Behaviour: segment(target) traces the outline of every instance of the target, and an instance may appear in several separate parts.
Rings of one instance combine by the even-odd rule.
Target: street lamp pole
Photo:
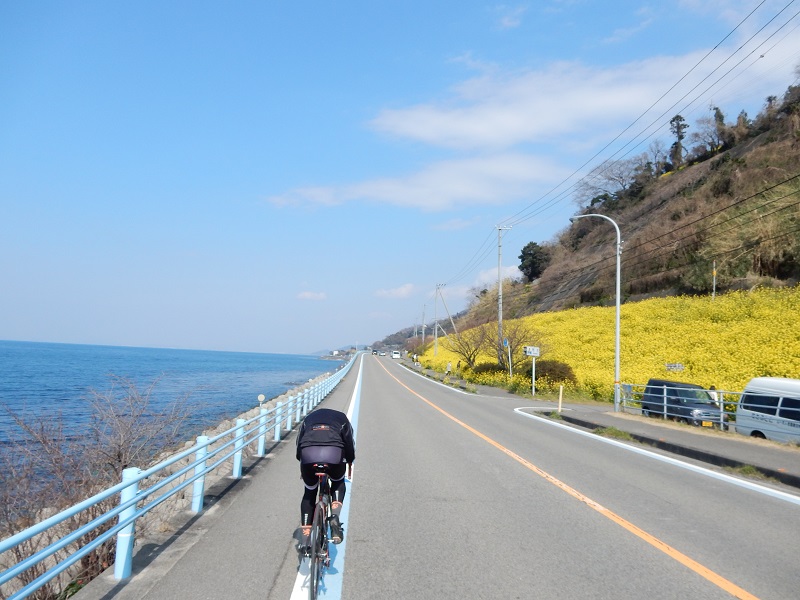
[[[586,214],[574,216],[570,218],[570,222],[574,222],[576,219],[588,217],[597,217],[602,218],[608,221],[614,226],[616,233],[616,289],[615,293],[616,301],[615,330],[615,371],[614,394],[614,408],[615,412],[619,412],[621,399],[620,388],[620,299],[621,277],[620,272],[621,264],[621,246],[622,244],[620,230],[616,222],[608,216],[600,214]]]
[[[510,230],[512,227],[505,227],[497,226],[498,234],[498,267],[497,271],[498,275],[498,343],[497,347],[498,357],[498,364],[502,364],[503,360],[503,327],[502,282],[502,237],[503,231]]]

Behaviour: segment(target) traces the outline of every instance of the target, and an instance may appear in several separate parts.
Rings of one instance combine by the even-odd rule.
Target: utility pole
[[[501,272],[502,264],[502,237],[503,231],[510,230],[512,227],[505,227],[497,226],[498,234],[498,364],[502,364],[503,358],[503,336],[502,319],[503,315],[502,302],[502,276]]]
[[[440,288],[445,284],[437,284],[434,299],[434,356],[436,356],[438,352],[438,327],[437,304],[437,298]]]
[[[446,303],[443,295],[440,290],[439,295],[442,301],[444,307],[447,313],[449,319],[453,328],[453,332],[457,335],[457,330],[453,319],[448,307]],[[447,284],[441,284],[440,287],[443,287]],[[444,332],[444,329],[441,330]]]
[[[426,305],[423,305],[422,320],[422,345],[426,344],[425,343],[425,313]]]

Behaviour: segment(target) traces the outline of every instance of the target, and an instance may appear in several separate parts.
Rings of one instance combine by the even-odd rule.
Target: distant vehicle
[[[643,416],[662,416],[697,426],[709,427],[718,426],[723,428],[727,417],[716,404],[706,390],[699,385],[658,379],[649,379],[641,403]]]
[[[386,352],[385,351],[381,351],[380,354],[380,356],[386,356]]]
[[[783,442],[800,442],[800,379],[762,377],[752,379],[747,385],[737,405],[736,414],[736,433]]]
[[[400,352],[395,350],[396,351],[392,351],[392,359],[399,359],[401,358],[401,354]]]
[[[372,350],[372,355],[378,355],[378,351],[376,350]]]

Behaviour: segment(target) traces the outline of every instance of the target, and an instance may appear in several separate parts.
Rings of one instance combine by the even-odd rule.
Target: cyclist
[[[298,435],[296,457],[301,462],[300,469],[305,488],[301,504],[301,525],[296,535],[299,539],[299,549],[304,551],[308,548],[311,526],[319,481],[315,474],[314,464],[327,464],[332,496],[330,527],[331,531],[331,540],[335,545],[342,542],[343,532],[339,517],[346,491],[345,480],[345,470],[348,476],[352,476],[352,465],[355,459],[355,450],[352,426],[345,414],[336,410],[322,408],[312,411],[302,422]]]

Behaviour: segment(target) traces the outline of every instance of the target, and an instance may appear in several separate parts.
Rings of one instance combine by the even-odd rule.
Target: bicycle
[[[309,561],[309,600],[317,600],[319,588],[322,577],[323,569],[330,565],[328,528],[331,514],[331,492],[327,464],[315,464],[315,473],[318,478],[318,498],[314,510],[310,539],[310,549],[308,553]]]

